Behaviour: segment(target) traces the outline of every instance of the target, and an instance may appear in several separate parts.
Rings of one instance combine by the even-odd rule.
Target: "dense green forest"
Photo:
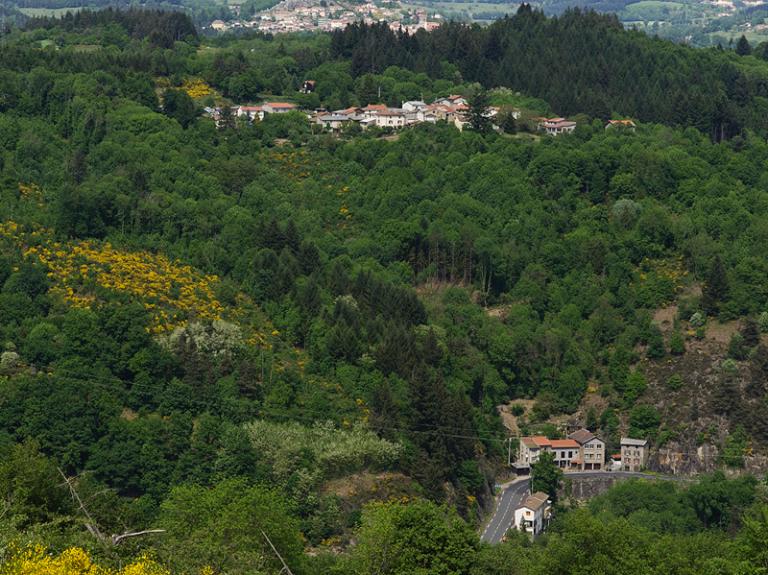
[[[612,18],[573,12],[553,21],[527,9],[487,29],[449,25],[432,35],[393,35],[382,27],[353,27],[331,36],[242,37],[201,40],[181,13],[89,11],[59,21],[43,19],[2,36],[0,55],[0,539],[0,574],[16,574],[48,555],[19,558],[17,548],[42,543],[54,556],[75,545],[112,569],[145,555],[176,573],[279,573],[281,564],[261,532],[265,531],[294,573],[667,573],[761,573],[766,567],[766,487],[762,480],[709,475],[689,486],[628,483],[581,507],[565,493],[550,535],[534,544],[516,537],[494,548],[481,545],[476,534],[506,456],[507,435],[496,406],[512,403],[519,431],[558,435],[569,417],[599,433],[614,450],[622,433],[645,438],[680,455],[705,451],[707,459],[684,458],[690,472],[721,466],[764,473],[759,457],[767,445],[768,289],[764,116],[759,114],[768,64],[753,56],[697,51],[622,31]],[[309,109],[458,94],[523,107],[525,113],[579,114],[575,133],[554,139],[529,132],[525,121],[498,134],[425,124],[400,132],[324,134],[301,112],[267,116],[262,122],[228,121],[218,128],[201,107],[282,98]],[[637,130],[604,128],[612,114],[635,116]],[[110,535],[160,528],[164,530],[115,542]],[[298,93],[304,79],[317,80],[315,93]]]
[[[715,49],[697,50],[623,29],[615,16],[570,11],[557,18],[548,18],[524,5],[514,17],[500,20],[487,27],[456,24],[442,26],[433,33],[411,36],[394,33],[385,25],[355,25],[334,33],[331,49],[333,55],[350,59],[353,74],[377,73],[393,65],[436,76],[442,74],[445,61],[455,65],[464,80],[481,82],[487,87],[505,85],[543,98],[562,114],[582,113],[605,118],[615,112],[648,121],[695,127],[718,140],[736,135],[746,127],[766,134],[765,113],[767,84],[764,67],[742,62],[736,54]]]

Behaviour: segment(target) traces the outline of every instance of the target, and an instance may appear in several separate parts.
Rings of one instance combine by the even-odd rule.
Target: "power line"
[[[364,424],[369,428],[375,430],[397,431],[407,433],[435,435],[459,439],[469,439],[484,442],[488,441],[502,443],[508,440],[508,436],[487,432],[478,432],[469,428],[428,424],[421,424],[425,429],[401,426],[390,426],[368,422]],[[55,374],[64,378],[114,392],[117,386],[127,386],[141,390],[157,392],[158,387],[146,384],[125,382],[119,378],[111,379],[100,376],[95,376],[86,378],[81,375],[67,372],[59,372]],[[288,411],[262,406],[255,406],[256,412],[265,413],[272,417],[313,423],[331,420],[345,415],[343,414],[332,414],[327,411],[314,410],[302,407],[296,408],[307,413],[315,413],[317,417],[304,417]],[[209,400],[203,400],[191,397],[183,399],[185,403],[200,406],[212,411],[216,406]],[[123,389],[119,390],[128,393],[130,389]],[[467,431],[473,433],[461,433]]]
[[[392,431],[396,432],[439,436],[448,438],[474,440],[482,442],[509,443],[508,451],[511,450],[511,443],[513,439],[519,441],[521,434],[503,435],[487,432],[480,432],[467,428],[429,424],[419,425],[427,429],[421,429],[403,426],[391,426],[369,422],[365,422],[366,429],[377,431]],[[67,372],[59,372],[50,375],[55,375],[110,391],[114,391],[117,385],[123,386],[122,391],[127,393],[131,389],[125,389],[125,385],[142,390],[157,392],[158,386],[139,383],[126,382],[116,377],[112,379],[100,376],[94,376],[86,378],[79,374],[74,374]],[[325,421],[332,421],[336,418],[344,417],[344,414],[332,414],[326,411],[314,410],[303,407],[296,407],[303,412],[317,415],[317,417],[305,417],[286,410],[281,410],[260,405],[255,408],[259,414],[274,418],[307,423],[317,423]],[[697,451],[669,451],[664,454],[668,457],[681,456],[695,457],[699,459],[714,459],[721,458],[723,454],[701,454]],[[216,406],[209,400],[203,400],[191,397],[184,399],[186,403],[204,407],[208,410],[215,410]],[[737,457],[747,458],[747,453]],[[657,453],[664,448],[656,448]]]

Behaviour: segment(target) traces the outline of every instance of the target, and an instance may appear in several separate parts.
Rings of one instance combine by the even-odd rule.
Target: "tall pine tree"
[[[729,285],[724,265],[719,255],[714,258],[703,288],[702,307],[709,314],[717,314],[721,308],[721,304],[728,300],[729,292]]]

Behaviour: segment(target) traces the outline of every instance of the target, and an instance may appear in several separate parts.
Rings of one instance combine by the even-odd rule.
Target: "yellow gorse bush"
[[[95,288],[130,293],[152,314],[153,321],[152,332],[159,333],[171,330],[188,318],[208,320],[220,319],[223,308],[214,293],[213,286],[219,281],[217,276],[201,274],[189,266],[174,262],[162,255],[141,251],[128,251],[114,248],[111,244],[83,241],[64,245],[58,242],[29,247],[25,251],[25,257],[35,257],[50,270],[48,274],[54,284],[50,292],[60,295],[69,304],[80,307],[89,307],[95,300]]]
[[[44,547],[38,545],[24,548],[12,548],[8,550],[8,556],[0,565],[0,575],[171,575],[169,571],[150,558],[145,556],[139,558],[122,569],[116,570],[101,566],[93,562],[85,550],[78,548],[70,548],[57,555],[49,554]]]
[[[101,290],[126,293],[145,307],[151,316],[150,332],[159,335],[168,334],[192,321],[204,322],[224,319],[224,315],[244,328],[244,344],[251,346],[270,348],[269,338],[281,335],[262,317],[262,329],[253,324],[253,318],[258,315],[258,308],[245,296],[238,294],[236,306],[225,309],[215,296],[215,288],[219,281],[218,276],[203,274],[197,270],[165,256],[144,251],[130,251],[117,248],[106,242],[83,241],[62,243],[53,241],[51,231],[44,228],[30,230],[11,220],[0,222],[0,247],[5,243],[13,249],[20,250],[26,258],[37,260],[47,268],[52,284],[50,292],[72,306],[90,308],[102,295]]]
[[[206,82],[199,78],[190,78],[183,81],[182,88],[191,98],[196,99],[208,96],[214,92]]]

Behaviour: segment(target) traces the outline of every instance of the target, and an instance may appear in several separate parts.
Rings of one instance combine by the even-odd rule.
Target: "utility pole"
[[[265,532],[262,529],[261,532],[275,554],[279,559],[283,566],[279,572],[280,575],[286,573],[289,575],[294,575],[282,557],[269,538]]]

